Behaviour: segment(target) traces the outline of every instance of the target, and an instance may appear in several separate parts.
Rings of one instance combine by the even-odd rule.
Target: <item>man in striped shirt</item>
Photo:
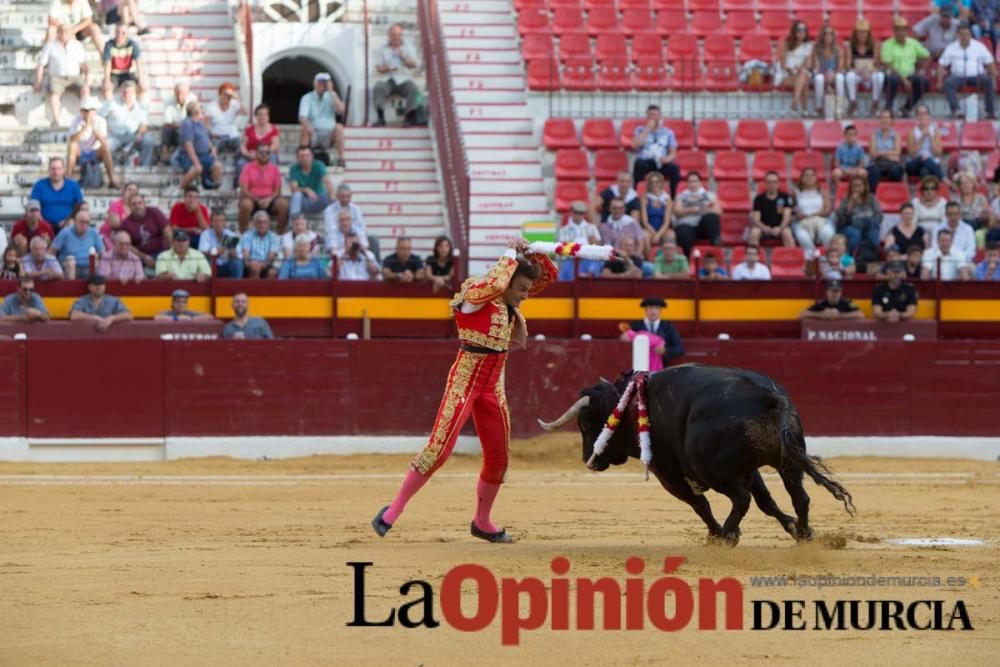
[[[280,238],[270,230],[271,219],[266,211],[257,211],[253,217],[253,229],[244,233],[237,247],[238,254],[243,258],[245,270],[245,276],[251,278],[274,278],[277,273],[274,264],[279,255],[281,248]]]

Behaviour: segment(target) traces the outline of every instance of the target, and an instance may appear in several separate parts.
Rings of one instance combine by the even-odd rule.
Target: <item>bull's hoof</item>
[[[800,542],[811,541],[813,537],[813,533],[812,529],[808,527],[802,528],[796,527],[795,539]]]
[[[710,533],[708,537],[709,544],[723,546],[734,547],[739,543],[740,535],[740,531],[739,530],[729,533]]]

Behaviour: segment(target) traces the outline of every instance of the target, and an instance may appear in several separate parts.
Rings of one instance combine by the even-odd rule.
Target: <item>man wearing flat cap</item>
[[[601,244],[601,237],[598,228],[588,220],[588,207],[585,201],[577,200],[570,203],[570,212],[567,218],[557,232],[557,238],[560,243]],[[603,266],[603,262],[596,260],[581,259],[579,265],[579,275],[584,276],[598,276]],[[574,280],[574,260],[570,258],[561,259],[559,267],[559,281]]]
[[[629,326],[632,331],[639,332],[647,332],[657,335],[665,342],[653,351],[662,357],[665,367],[670,360],[678,359],[684,355],[684,347],[679,334],[672,323],[661,319],[662,310],[667,306],[666,301],[659,297],[645,297],[640,305],[645,311],[645,316],[643,320],[630,322]],[[628,332],[622,334],[622,340],[629,340]]]
[[[187,306],[188,305],[189,293],[185,290],[181,289],[173,290],[171,301],[171,308],[159,313],[154,317],[154,321],[197,321],[212,320],[216,319],[212,315],[189,310]]]
[[[299,122],[301,126],[299,145],[325,150],[335,145],[338,155],[333,166],[344,167],[343,152],[344,131],[342,126],[337,124],[336,113],[345,113],[346,107],[334,88],[331,75],[326,72],[318,72],[314,78],[314,89],[301,98],[299,108]]]
[[[826,285],[825,297],[804,310],[800,315],[798,319],[830,319],[843,320],[864,318],[863,312],[849,299],[843,298],[842,282],[838,280],[829,280]]]

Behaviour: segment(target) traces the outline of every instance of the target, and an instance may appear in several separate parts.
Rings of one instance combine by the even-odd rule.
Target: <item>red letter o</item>
[[[464,564],[452,568],[445,576],[441,585],[441,611],[446,622],[457,630],[468,632],[484,630],[493,620],[497,612],[499,596],[497,584],[491,572],[483,566],[474,564]],[[461,592],[462,582],[467,579],[476,581],[478,592],[478,602],[476,614],[471,617],[465,617],[462,612],[461,601]]]

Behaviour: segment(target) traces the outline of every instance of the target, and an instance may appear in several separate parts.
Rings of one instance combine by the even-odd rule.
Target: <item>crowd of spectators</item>
[[[870,114],[877,114],[884,98],[885,109],[894,110],[897,98],[905,97],[905,101],[897,111],[904,116],[910,115],[930,88],[933,80],[946,97],[953,117],[962,117],[957,93],[964,88],[974,88],[983,94],[986,118],[995,119],[995,83],[997,72],[993,55],[997,34],[998,5],[990,1],[972,3],[960,18],[950,5],[934,9],[928,16],[911,27],[905,16],[894,17],[892,35],[880,43],[872,34],[870,23],[864,18],[858,19],[849,35],[838,36],[831,25],[825,23],[814,41],[805,22],[793,22],[786,37],[779,41],[773,76],[774,86],[792,91],[792,113],[808,114],[810,85],[813,93],[813,114],[824,115],[846,106],[846,116],[852,117],[858,112],[857,92],[860,85],[871,91]],[[834,110],[826,107],[827,97],[833,98]]]

